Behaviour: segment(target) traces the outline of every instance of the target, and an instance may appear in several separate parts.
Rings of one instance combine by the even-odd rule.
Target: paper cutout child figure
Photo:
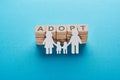
[[[72,30],[72,35],[70,40],[68,44],[68,45],[71,44],[72,48],[72,54],[76,54],[74,53],[78,54],[79,52],[79,42],[81,44],[82,43],[80,37],[78,35],[78,31],[76,30]]]
[[[66,41],[65,40],[63,47],[62,46],[63,50],[63,53],[66,54],[67,54],[67,46],[68,46]]]
[[[57,49],[56,48],[57,54],[61,54],[61,50],[62,48],[59,41],[58,41],[56,45]]]
[[[43,40],[43,44],[45,44],[45,46],[44,46],[46,49],[46,54],[52,54],[52,49],[54,46],[55,45],[56,45],[52,38],[52,34],[49,30],[47,33],[46,31],[46,37],[44,41]],[[53,44],[54,44],[54,45],[53,46]]]

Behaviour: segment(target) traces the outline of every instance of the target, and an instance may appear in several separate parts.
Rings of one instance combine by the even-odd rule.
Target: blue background
[[[120,0],[0,0],[0,80],[36,80],[48,80],[48,79],[52,80],[56,79],[57,80],[74,80],[120,80]],[[52,55],[48,56],[44,55],[45,51],[46,50],[42,47],[36,46],[35,42],[35,38],[34,29],[37,24],[47,25],[52,24],[88,24],[89,26],[89,35],[87,44],[83,46],[81,46],[80,54],[78,55],[56,55]]]

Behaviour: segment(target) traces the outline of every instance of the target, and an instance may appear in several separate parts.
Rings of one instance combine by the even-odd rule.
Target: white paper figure
[[[76,30],[72,30],[72,35],[70,40],[68,44],[68,45],[71,44],[72,48],[72,54],[76,54],[74,53],[78,54],[79,52],[79,42],[81,44],[82,43],[80,37],[78,35],[78,31]]]
[[[55,45],[56,45],[52,38],[52,33],[48,31],[47,33],[46,31],[46,37],[44,41],[43,40],[43,44],[45,44],[45,46],[44,46],[46,49],[46,54],[52,54],[52,49],[54,46]],[[54,45],[53,46],[53,44],[54,44]]]
[[[66,54],[67,54],[67,42],[65,40],[63,47],[62,46],[63,50],[63,53]]]
[[[61,54],[61,50],[62,48],[59,41],[58,41],[56,45],[57,49],[56,48],[57,54]]]

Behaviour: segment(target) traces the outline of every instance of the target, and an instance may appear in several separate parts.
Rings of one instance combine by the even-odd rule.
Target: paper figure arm
[[[82,44],[81,38],[78,36],[79,43]]]
[[[72,41],[72,36],[68,44],[66,45],[69,46],[70,45]]]
[[[52,40],[53,44],[56,46],[58,45]]]
[[[46,38],[43,42],[44,45],[46,41]]]

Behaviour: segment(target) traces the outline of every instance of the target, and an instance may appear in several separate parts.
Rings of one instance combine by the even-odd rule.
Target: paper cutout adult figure
[[[78,31],[76,30],[72,30],[72,35],[70,40],[68,44],[68,45],[71,44],[72,48],[72,54],[76,54],[74,53],[78,54],[79,52],[79,42],[81,44],[82,43],[80,37],[78,35]]]
[[[57,54],[61,54],[61,50],[62,48],[60,42],[58,41],[56,45],[57,49],[56,47]]]
[[[43,40],[43,44],[45,44],[45,46],[44,46],[46,49],[46,54],[52,54],[52,49],[54,46],[55,45],[56,45],[52,38],[52,34],[49,30],[47,33],[46,31],[46,37],[44,41]],[[54,44],[54,45],[53,46],[53,44]]]
[[[71,52],[73,53],[71,54],[76,54],[74,53],[78,54],[79,52],[79,44],[81,44],[82,43],[80,37],[78,35],[78,31],[76,30],[72,30],[72,35],[70,40],[68,44],[66,43],[68,42],[64,42],[64,44],[62,48],[60,42],[57,42],[57,44],[53,41],[52,34],[50,31],[46,32],[46,37],[44,41],[43,40],[43,44],[46,46],[44,46],[46,49],[46,54],[52,54],[52,49],[54,46],[54,44],[57,48],[56,47],[57,54],[61,54],[61,52],[62,50],[60,49],[63,49],[63,53],[66,54],[67,54],[67,46],[71,44],[72,48]]]
[[[63,53],[66,54],[67,54],[67,46],[68,46],[66,41],[65,40],[63,47],[62,46],[63,50]]]

